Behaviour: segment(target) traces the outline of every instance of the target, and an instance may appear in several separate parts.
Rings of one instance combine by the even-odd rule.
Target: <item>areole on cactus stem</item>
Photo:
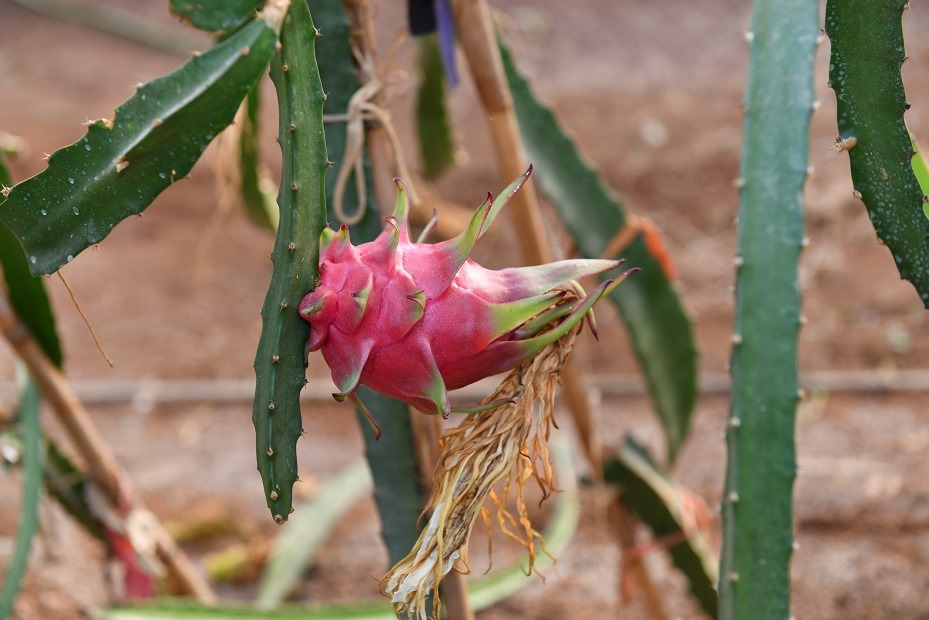
[[[407,403],[425,413],[447,415],[451,412],[471,412],[496,406],[504,401],[463,409],[451,407],[447,392],[510,369],[568,333],[591,309],[594,303],[632,272],[633,268],[602,284],[590,294],[563,304],[567,290],[580,291],[575,279],[617,268],[622,260],[567,260],[536,266],[489,271],[468,258],[471,251],[506,203],[530,176],[531,167],[494,199],[490,193],[458,237],[433,244],[411,242],[408,227],[409,198],[403,181],[397,178],[398,193],[393,215],[386,217],[387,227],[374,241],[354,247],[344,224],[337,232],[326,227],[321,236],[319,286],[302,300],[298,312],[311,326],[308,351],[321,350],[339,392],[333,395],[339,402],[348,398],[366,412],[355,392],[360,384]],[[555,329],[544,330],[555,321],[561,321]]]

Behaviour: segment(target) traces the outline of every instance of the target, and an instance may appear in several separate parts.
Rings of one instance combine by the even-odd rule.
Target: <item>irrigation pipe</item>
[[[195,379],[191,380],[82,380],[72,381],[71,386],[82,403],[99,405],[131,403],[143,409],[156,404],[176,404],[206,402],[221,404],[250,403],[253,399],[254,379],[227,380]],[[808,393],[817,392],[871,394],[929,393],[929,369],[885,371],[847,370],[809,372],[801,376],[801,384]],[[591,390],[605,398],[642,397],[647,395],[647,389],[640,376],[625,375],[596,375],[587,377]],[[309,380],[301,398],[306,402],[327,402],[332,400],[333,387],[330,380],[316,378]],[[451,393],[453,401],[463,403],[484,397],[497,384],[491,377]],[[702,394],[725,395],[729,393],[729,375],[722,373],[708,373],[700,377],[700,390]],[[0,382],[0,404],[15,402],[17,397],[15,382]]]

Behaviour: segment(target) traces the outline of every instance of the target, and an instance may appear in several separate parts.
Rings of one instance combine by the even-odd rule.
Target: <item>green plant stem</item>
[[[720,619],[782,619],[790,617],[790,562],[793,546],[792,490],[796,472],[794,425],[799,390],[797,343],[801,319],[798,262],[804,236],[803,189],[808,174],[809,122],[814,105],[813,65],[818,33],[818,3],[814,0],[756,0],[753,10],[749,82],[745,99],[745,132],[741,168],[735,317],[730,366],[733,384],[727,434],[728,461],[722,511],[724,534],[719,586]]]
[[[446,95],[445,78],[439,48],[438,35],[432,34],[421,37],[418,41],[417,46],[420,74],[416,108],[417,129],[421,158],[425,177],[431,180],[436,178],[454,162],[455,147],[450,127],[445,99]]]
[[[901,17],[910,3],[906,0],[828,0],[826,7],[825,30],[831,41],[829,84],[836,92],[839,136],[838,148],[848,151],[855,196],[863,201],[876,233],[890,251],[901,277],[912,283],[925,306],[929,309],[929,222],[923,210],[926,199],[910,164],[914,151],[904,120],[904,113],[909,108],[900,70],[906,60]]]
[[[262,330],[255,361],[256,383],[253,419],[256,430],[256,452],[267,504],[275,521],[280,524],[286,521],[292,509],[292,488],[297,478],[296,442],[303,432],[299,395],[306,382],[305,374],[306,362],[305,344],[309,335],[309,325],[298,316],[298,303],[318,284],[319,236],[326,223],[325,176],[327,161],[322,115],[324,97],[315,56],[316,31],[305,0],[296,0],[290,8],[281,33],[279,49],[271,60],[271,77],[277,93],[279,108],[279,141],[282,154],[282,169],[279,195],[280,218],[272,259],[274,266],[271,280],[262,310]],[[277,3],[286,8],[287,0]]]
[[[139,86],[132,98],[117,108],[111,120],[101,119],[88,122],[86,135],[77,142],[52,153],[45,171],[12,187],[0,208],[0,220],[17,236],[29,260],[29,268],[34,275],[53,273],[88,247],[102,241],[122,220],[142,212],[159,194],[188,173],[212,139],[232,121],[240,103],[264,71],[275,47],[279,25],[273,12],[268,12],[208,51],[189,60],[173,72]]]
[[[40,398],[38,388],[30,376],[21,368],[26,376],[20,404],[20,411],[22,431],[22,456],[23,460],[22,495],[22,506],[14,551],[0,590],[0,620],[5,620],[11,613],[24,575],[26,571],[33,538],[38,528],[39,516],[39,507],[42,491],[42,437],[39,418]]]

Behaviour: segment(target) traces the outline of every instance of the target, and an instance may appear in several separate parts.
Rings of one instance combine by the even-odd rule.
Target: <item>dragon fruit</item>
[[[409,203],[404,183],[397,178],[398,194],[393,216],[386,217],[387,227],[374,241],[354,247],[344,224],[337,232],[326,227],[321,237],[318,287],[301,301],[298,313],[311,324],[308,351],[321,350],[339,392],[333,395],[339,402],[350,398],[373,421],[354,392],[360,384],[408,404],[425,413],[447,415],[453,411],[473,412],[482,408],[451,408],[447,392],[513,368],[568,332],[587,314],[597,300],[633,270],[603,284],[589,296],[562,304],[567,290],[578,291],[576,279],[616,268],[622,260],[568,260],[537,266],[488,271],[467,257],[508,200],[530,176],[532,167],[507,188],[496,202],[490,193],[459,236],[433,245],[410,241],[407,219]],[[501,403],[489,403],[484,409]]]

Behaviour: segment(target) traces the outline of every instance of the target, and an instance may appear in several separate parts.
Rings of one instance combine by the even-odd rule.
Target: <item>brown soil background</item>
[[[734,187],[741,141],[740,105],[749,55],[742,36],[750,20],[750,2],[730,0],[684,3],[537,0],[501,4],[519,62],[633,212],[652,218],[660,227],[680,272],[680,289],[696,324],[701,372],[721,373],[728,358],[737,194]],[[107,369],[59,282],[49,281],[66,350],[68,374],[74,379],[252,379],[252,357],[260,329],[258,312],[270,274],[271,238],[233,210],[217,216],[211,167],[203,161],[188,179],[165,192],[142,218],[126,221],[95,251],[84,252],[65,272],[117,366]],[[922,457],[929,446],[926,393],[894,394],[822,394],[802,405],[798,418],[799,475],[795,495],[799,547],[793,563],[794,609],[797,618],[929,618],[929,536],[929,465]],[[816,172],[807,187],[809,244],[800,268],[808,324],[800,335],[802,371],[929,369],[929,319],[910,286],[899,281],[889,252],[878,244],[863,207],[853,198],[846,157],[828,150],[836,134],[834,96],[826,87],[828,41],[819,52],[816,81],[822,106],[813,118],[811,156]],[[0,129],[22,136],[30,149],[11,166],[19,180],[43,169],[42,155],[80,138],[86,118],[106,117],[132,93],[132,85],[173,70],[179,59],[109,35],[46,19],[0,0]],[[249,405],[201,404],[148,407],[138,403],[93,408],[92,414],[149,508],[166,521],[189,520],[226,513],[258,537],[274,536],[255,474]],[[516,596],[478,615],[482,619],[647,618],[640,602],[621,604],[617,593],[618,553],[594,493],[585,491],[581,528],[544,583],[536,578]],[[15,616],[23,620],[84,617],[111,599],[101,550],[56,509],[45,509],[41,538]],[[372,501],[358,503],[328,541],[299,593],[305,600],[343,602],[376,598],[376,577],[387,568]],[[464,69],[464,82],[452,99],[456,133],[468,162],[438,183],[443,196],[464,204],[477,204],[484,191],[501,187],[480,110]],[[728,407],[725,396],[705,395],[698,401],[691,438],[675,471],[679,479],[715,507],[721,494],[726,449],[720,438]],[[320,483],[361,454],[361,439],[349,410],[332,403],[305,408],[308,438],[299,444],[302,477]],[[903,71],[911,103],[906,122],[919,137],[929,135],[929,40],[929,11],[916,1],[904,18],[910,59]],[[628,431],[657,449],[662,440],[646,397],[604,400],[600,413],[603,442],[616,446]],[[628,374],[637,370],[621,328],[610,326],[598,347],[587,341],[577,354],[582,366]],[[681,579],[657,552],[647,559],[673,618],[699,617]],[[0,475],[0,567],[9,562],[19,505],[18,476]],[[515,263],[513,232],[501,226],[477,258],[491,267]],[[393,107],[408,153],[413,158],[411,83],[400,80]],[[401,30],[403,12],[383,3],[377,22],[385,50]],[[121,0],[115,4],[169,24],[165,3]],[[273,105],[266,112],[265,158],[276,168]],[[13,380],[12,355],[0,346],[0,381]],[[220,588],[229,599],[247,600],[253,586]],[[195,557],[231,540],[187,548]],[[401,76],[411,53],[407,43],[397,65]],[[615,325],[611,311],[604,307],[600,324]],[[519,552],[502,550],[496,565]],[[310,370],[324,377],[320,362]]]

